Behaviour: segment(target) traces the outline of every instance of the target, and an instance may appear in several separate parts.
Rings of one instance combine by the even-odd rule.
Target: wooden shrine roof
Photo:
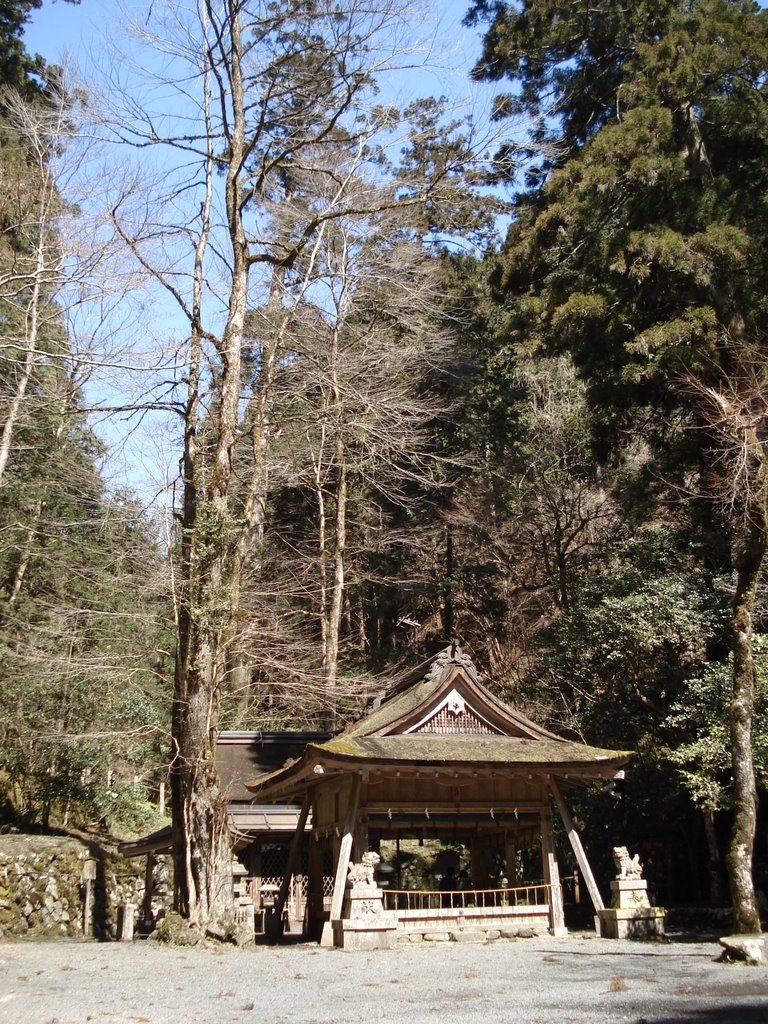
[[[551,773],[575,783],[608,777],[628,762],[633,752],[603,749],[561,738],[539,726],[493,696],[483,684],[469,657],[454,644],[417,669],[395,682],[378,706],[335,738],[319,743],[309,743],[301,759],[279,770],[246,783],[247,789],[261,801],[292,798],[321,781],[323,775],[385,769],[388,765],[411,778],[422,767],[443,767],[465,772],[483,768],[540,775]]]
[[[549,770],[563,770],[597,766],[604,768],[615,763],[617,768],[627,760],[628,752],[602,749],[567,740],[506,737],[396,735],[392,736],[356,737],[342,736],[320,745],[312,745],[313,753],[356,760],[415,762],[438,765],[447,764],[480,764],[493,766],[515,764],[538,767]]]
[[[310,732],[288,731],[283,732],[221,731],[217,736],[214,755],[222,794],[228,803],[251,801],[251,795],[244,784],[254,777],[273,772],[302,755],[308,743],[325,741],[332,735],[327,732]]]
[[[422,709],[426,714],[443,700],[452,689],[458,688],[463,698],[481,712],[493,730],[502,735],[511,734],[531,738],[560,740],[557,736],[532,721],[494,696],[482,683],[482,678],[469,656],[453,644],[392,686],[379,706],[345,731],[345,736],[383,735],[408,732],[417,725]]]

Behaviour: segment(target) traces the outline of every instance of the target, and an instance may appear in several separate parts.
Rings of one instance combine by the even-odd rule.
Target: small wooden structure
[[[347,878],[351,863],[360,862],[366,851],[377,851],[384,838],[435,838],[471,849],[471,887],[439,892],[389,891],[381,895],[383,912],[394,915],[397,931],[442,932],[469,928],[546,927],[555,935],[565,934],[562,890],[552,831],[552,801],[560,814],[596,912],[604,906],[563,795],[572,787],[613,777],[631,756],[631,752],[599,749],[559,738],[500,701],[485,687],[469,656],[454,644],[393,684],[375,709],[343,733],[325,742],[310,742],[298,761],[246,784],[258,803],[303,801],[276,909],[278,916],[301,846],[301,839],[311,814],[311,839],[308,855],[308,928],[326,944],[345,945],[360,929],[345,928],[342,922],[351,920]],[[520,887],[514,873],[519,848],[540,845],[543,877],[540,885]],[[325,914],[322,899],[322,864],[332,858],[334,880],[330,912]],[[507,884],[500,885],[493,868],[501,857],[507,862]],[[379,917],[378,903],[369,901],[371,920]]]
[[[296,833],[301,809],[293,804],[255,805],[244,782],[257,774],[270,772],[302,754],[308,742],[321,742],[330,736],[324,732],[274,732],[230,731],[218,733],[215,754],[222,791],[227,800],[227,808],[234,855],[232,867],[236,914],[242,923],[263,933],[266,918],[282,883],[290,847]],[[172,849],[172,831],[169,825],[147,836],[120,844],[120,852],[129,857],[147,857],[145,895],[138,923],[142,930],[151,930],[159,902],[169,902],[171,893],[158,894],[156,883],[157,865],[170,857]],[[301,930],[303,926],[307,884],[306,871],[302,871],[302,861],[306,863],[308,842],[304,841],[284,902],[282,917],[293,930]],[[325,889],[330,890],[330,878],[325,879]],[[305,820],[304,827],[308,837],[309,824]]]

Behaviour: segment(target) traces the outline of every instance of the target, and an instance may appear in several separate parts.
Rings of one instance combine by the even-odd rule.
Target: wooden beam
[[[431,801],[423,798],[418,801],[366,801],[365,808],[368,814],[380,814],[388,812],[406,814],[415,818],[425,819],[425,810],[429,810],[430,814],[444,814],[486,817],[490,820],[490,811],[492,807],[496,815],[513,816],[516,810],[519,815],[528,814],[539,814],[548,809],[547,802],[522,800],[518,801],[506,801],[495,803],[490,801],[476,802],[459,801],[458,809],[456,801]]]
[[[549,781],[549,786],[553,796],[573,850],[595,910],[596,912],[604,909],[604,904],[585,852],[571,815],[565,803],[555,778],[551,777]]]
[[[147,853],[145,878],[145,890],[142,909],[143,923],[145,929],[149,929],[153,922],[152,908],[155,859],[155,854],[151,851]]]
[[[304,795],[301,810],[296,828],[293,835],[286,865],[285,871],[274,907],[274,916],[281,921],[290,886],[291,879],[300,850],[306,824],[312,801],[310,792],[306,791]]]
[[[330,922],[341,920],[349,864],[352,852],[356,819],[361,789],[361,775],[354,775],[352,783],[336,869],[333,894],[330,915]]]

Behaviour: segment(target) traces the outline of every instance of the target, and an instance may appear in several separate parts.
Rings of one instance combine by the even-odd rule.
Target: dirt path
[[[618,1021],[642,1024],[685,1021],[698,1024],[768,1024],[768,969],[715,963],[720,948],[712,943],[654,945],[612,942],[577,934],[566,939],[534,939],[488,945],[456,944],[409,946],[377,953],[353,953],[306,946],[254,949],[178,949],[145,942],[130,945],[75,942],[0,942],[0,1022],[18,1024],[215,1024],[434,1024],[508,1024],[595,1024]]]

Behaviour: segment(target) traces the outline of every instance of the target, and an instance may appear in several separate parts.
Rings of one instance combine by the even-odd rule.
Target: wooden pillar
[[[331,907],[330,918],[323,930],[322,945],[333,945],[333,923],[340,920],[343,910],[348,870],[353,848],[355,827],[361,788],[361,776],[356,774],[352,779],[348,800],[347,809],[336,867],[333,893]]]
[[[508,884],[510,888],[515,888],[518,884],[519,879],[518,875],[517,854],[518,848],[516,835],[506,831],[505,836],[505,851],[506,873]]]
[[[562,820],[596,913],[604,908],[604,904],[585,853],[580,837],[555,779],[551,777],[549,781],[550,788]]]
[[[306,917],[306,925],[307,937],[319,939],[322,931],[324,912],[324,857],[326,846],[317,835],[313,834],[310,838],[308,861],[308,893]]]
[[[542,813],[540,817],[542,859],[545,883],[550,886],[550,930],[553,936],[560,937],[568,934],[565,925],[562,890],[552,828],[551,818],[548,813]]]
[[[354,840],[354,849],[358,852],[358,856],[369,849],[368,823],[367,819],[361,820],[355,825]]]
[[[84,890],[83,923],[83,933],[86,938],[94,935],[94,887],[97,874],[97,862],[95,858],[89,857],[83,862],[82,879]]]
[[[149,852],[147,855],[145,877],[145,889],[142,912],[143,926],[146,931],[151,930],[154,922],[152,911],[153,887],[155,860],[155,856],[153,852]]]
[[[289,891],[292,877],[304,837],[304,832],[311,804],[311,796],[309,791],[305,792],[297,825],[291,841],[285,871],[272,913],[272,927],[277,934],[282,933],[282,917]]]

